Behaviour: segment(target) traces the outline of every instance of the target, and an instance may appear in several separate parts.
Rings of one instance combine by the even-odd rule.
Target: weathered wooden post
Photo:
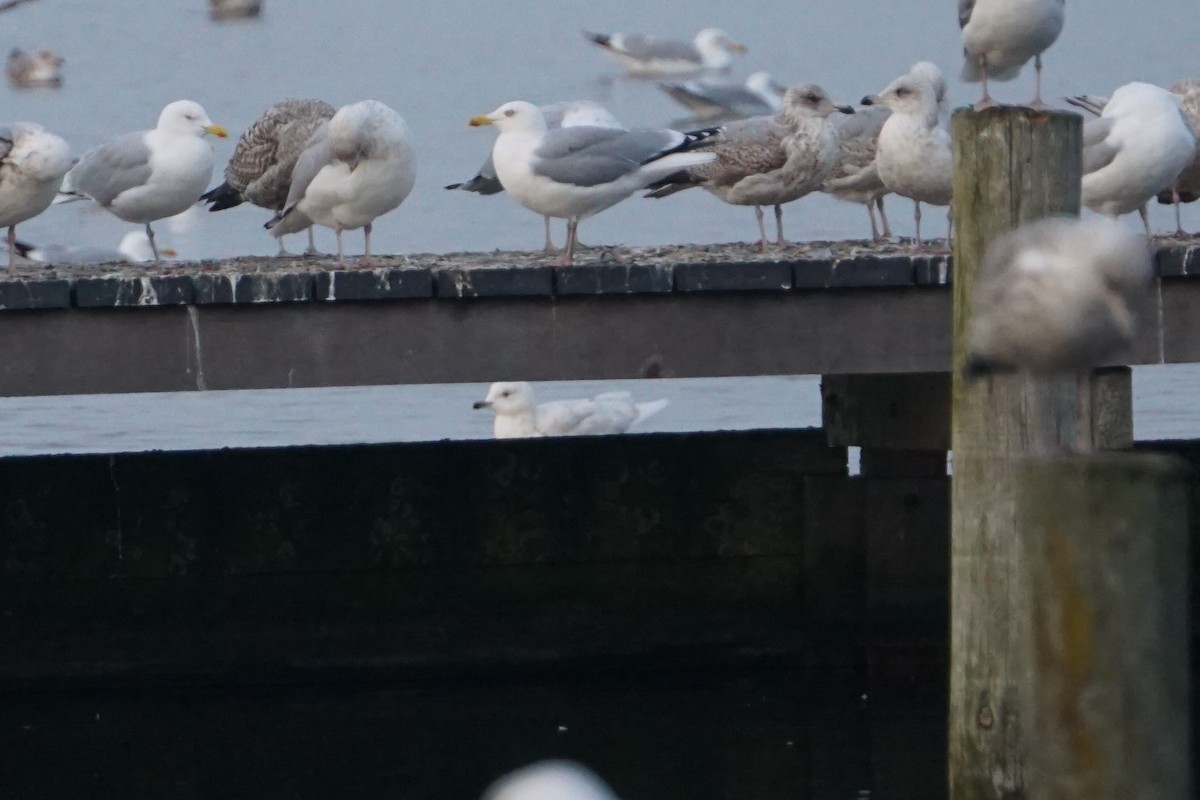
[[[1028,461],[1017,468],[1017,522],[1031,577],[1033,619],[1032,744],[1029,762],[1029,796],[1035,800],[1187,800],[1190,791],[1188,693],[1188,537],[1186,468],[1176,459],[1157,455],[1115,455]]]
[[[1022,453],[1059,449],[1075,442],[1076,384],[1074,378],[1042,379],[1007,374],[968,382],[963,377],[975,271],[991,241],[1020,224],[1051,215],[1078,215],[1082,166],[1082,120],[1074,114],[1005,107],[979,112],[956,111],[952,123],[954,146],[954,336],[951,441],[953,452],[951,531],[951,582],[949,774],[951,800],[989,800],[1024,797],[1028,723],[1021,695],[1029,691],[1028,582],[1016,535],[1013,460]]]

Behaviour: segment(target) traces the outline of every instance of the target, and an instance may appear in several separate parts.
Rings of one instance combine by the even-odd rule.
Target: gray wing
[[[964,28],[969,23],[973,10],[975,4],[975,0],[959,0],[958,5],[958,13],[960,28]]]
[[[1108,97],[1092,95],[1078,95],[1065,97],[1066,102],[1071,105],[1075,106],[1097,116],[1101,115],[1109,100]]]
[[[145,131],[127,133],[112,142],[85,153],[68,174],[64,182],[64,190],[89,197],[105,207],[117,197],[127,190],[147,184],[152,171],[150,165],[151,152],[144,140]]]
[[[559,183],[588,187],[612,182],[637,169],[644,163],[683,143],[688,138],[679,132],[664,130],[625,130],[582,126],[548,131],[542,145],[535,152],[532,168],[535,173]]]
[[[1114,122],[1113,118],[1098,118],[1087,121],[1084,126],[1083,159],[1083,174],[1089,174],[1103,168],[1112,162],[1118,151],[1116,147],[1107,142],[1106,138],[1112,129]]]
[[[839,141],[843,143],[853,139],[873,139],[878,137],[883,125],[892,112],[885,106],[873,105],[869,106],[855,107],[855,114],[837,114],[832,120],[839,133]]]
[[[688,83],[660,83],[660,88],[683,105],[689,108],[713,109],[741,114],[771,114],[775,109],[759,95],[742,85],[693,82]]]
[[[310,137],[303,151],[298,157],[292,173],[290,186],[285,206],[286,209],[290,209],[303,198],[308,186],[323,167],[330,163],[333,155],[329,139],[329,123],[325,120]]]
[[[614,45],[613,49],[623,52],[632,57],[643,61],[658,60],[676,60],[702,62],[702,56],[692,43],[677,40],[637,34],[621,34],[618,47]]]
[[[478,171],[476,175],[466,181],[445,186],[446,189],[455,189],[472,192],[487,196],[502,192],[503,188],[496,174],[493,158],[490,154],[485,162]]]

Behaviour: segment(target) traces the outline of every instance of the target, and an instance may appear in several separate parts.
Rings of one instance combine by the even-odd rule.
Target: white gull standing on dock
[[[66,199],[90,198],[122,220],[143,224],[158,262],[158,256],[150,223],[185,211],[195,204],[211,178],[213,163],[213,148],[203,137],[208,134],[226,138],[226,129],[212,123],[203,107],[191,100],[178,100],[163,108],[155,129],[132,132],[84,154],[77,165],[68,172],[61,187]]]
[[[689,134],[663,129],[618,129],[584,126],[550,130],[540,109],[524,100],[506,103],[490,113],[471,118],[471,126],[495,126],[500,130],[493,147],[493,159],[498,177],[506,192],[522,205],[542,215],[567,219],[567,243],[558,266],[572,264],[578,223],[582,219],[601,212],[665,176],[716,159],[712,153],[686,152],[711,136],[711,130]]]
[[[52,204],[66,175],[73,163],[68,145],[63,139],[34,123],[17,122],[0,125],[0,227],[6,227],[9,268],[14,270],[16,259],[16,225],[40,214]]]
[[[722,70],[730,65],[733,53],[746,53],[745,46],[732,40],[725,31],[715,28],[706,28],[697,33],[692,42],[635,33],[618,33],[602,34],[583,31],[585,38],[599,46],[632,75],[642,77],[663,77],[688,75],[707,70]]]
[[[415,183],[416,169],[411,132],[401,116],[382,102],[367,100],[342,106],[330,120],[321,124],[309,139],[294,168],[285,209],[265,225],[269,230],[289,224],[288,217],[298,213],[317,224],[334,229],[337,241],[339,266],[344,264],[343,231],[364,228],[364,254],[360,263],[369,265],[371,257],[370,244],[373,220],[397,208],[407,197]]]
[[[1200,139],[1198,139],[1196,153],[1191,162],[1177,177],[1173,186],[1159,193],[1157,201],[1161,204],[1174,204],[1177,228],[1176,235],[1182,237],[1187,235],[1182,226],[1180,204],[1194,202],[1200,198]],[[1180,97],[1181,108],[1194,134],[1200,137],[1200,79],[1184,79],[1171,86],[1170,90]]]
[[[664,399],[643,403],[635,403],[629,392],[607,392],[590,399],[571,399],[536,404],[532,387],[526,382],[499,382],[491,385],[485,399],[474,403],[474,410],[489,408],[495,413],[494,434],[496,439],[560,436],[617,434],[627,431],[634,423],[644,420],[666,407],[670,401]]]
[[[744,117],[774,114],[779,110],[786,87],[779,84],[764,70],[752,74],[743,82],[719,81],[708,79],[658,83],[659,89],[688,109],[696,119],[712,119],[724,117]]]
[[[1063,27],[1065,0],[959,0],[958,9],[965,58],[961,78],[965,82],[983,82],[983,95],[975,110],[996,106],[988,92],[988,78],[1003,81],[1015,78],[1024,64],[1033,58],[1036,72],[1036,92],[1031,107],[1044,108],[1041,98],[1042,53],[1056,41]]]

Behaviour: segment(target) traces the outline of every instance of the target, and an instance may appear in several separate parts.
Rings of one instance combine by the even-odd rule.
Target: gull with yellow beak
[[[683,169],[711,162],[718,157],[713,153],[687,152],[712,136],[716,130],[705,130],[687,134],[667,129],[619,129],[591,126],[549,129],[541,109],[526,101],[512,101],[487,114],[470,119],[470,126],[496,126],[499,131],[492,153],[496,174],[505,191],[523,206],[544,216],[567,219],[567,244],[558,266],[571,265],[578,222],[610,207],[655,182]]]
[[[182,213],[195,203],[210,181],[213,168],[213,148],[204,138],[208,133],[222,138],[228,136],[225,128],[212,123],[202,106],[190,100],[178,100],[164,108],[154,129],[131,132],[84,154],[63,180],[60,202],[85,198],[93,200],[122,220],[144,224],[155,262],[160,261],[150,223]]]

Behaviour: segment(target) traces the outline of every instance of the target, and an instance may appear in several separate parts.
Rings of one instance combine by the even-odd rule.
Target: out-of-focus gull
[[[65,62],[59,55],[49,49],[42,49],[32,54],[26,52],[17,47],[10,51],[6,64],[6,76],[11,85],[18,88],[59,88],[62,84],[62,67]]]
[[[584,126],[624,129],[623,125],[606,109],[598,103],[588,100],[578,100],[540,106],[548,129]],[[475,176],[463,182],[446,185],[444,189],[467,191],[487,196],[502,192],[503,188],[496,173],[491,153]],[[545,239],[544,248],[545,252],[554,252],[558,249],[553,243],[550,230],[550,216],[544,216]]]
[[[1036,92],[1031,107],[1044,108],[1041,98],[1042,53],[1056,41],[1063,27],[1065,0],[959,0],[958,9],[965,58],[961,78],[965,82],[983,82],[983,97],[974,110],[980,110],[997,105],[989,95],[988,78],[1003,81],[1014,79],[1028,60],[1033,57],[1036,71]]]
[[[209,14],[211,19],[218,20],[256,18],[261,14],[262,6],[262,0],[209,0]]]
[[[614,392],[604,393],[590,399],[571,399],[536,404],[532,387],[527,382],[499,382],[491,385],[485,399],[474,403],[473,409],[491,408],[494,413],[494,434],[496,439],[560,436],[614,434],[625,432],[632,425],[658,412],[668,405],[666,398],[644,403],[635,403],[629,392]]]
[[[1121,87],[1108,99],[1084,96],[1071,98],[1072,104],[1091,109],[1101,109],[1101,116],[1086,121],[1084,129],[1082,204],[1093,210],[1112,216],[1138,211],[1141,216],[1147,237],[1151,235],[1146,205],[1150,199],[1172,186],[1183,171],[1196,158],[1197,140],[1181,109],[1179,97],[1160,87],[1149,84],[1134,82]]]
[[[144,224],[157,263],[158,258],[150,223],[185,211],[193,205],[210,180],[213,166],[213,148],[204,138],[208,133],[223,138],[228,134],[223,127],[213,124],[204,108],[189,99],[169,103],[162,111],[155,129],[131,132],[86,153],[63,180],[62,191],[69,198],[90,198],[122,220]]]
[[[245,201],[277,213],[285,208],[295,166],[309,139],[320,125],[334,116],[335,108],[324,101],[315,99],[287,99],[269,107],[239,138],[224,174],[224,182],[201,196],[201,200],[210,204],[209,211],[218,211],[234,207]],[[309,239],[306,254],[316,254],[311,222],[302,213],[294,212],[285,224],[276,226],[271,231],[278,239],[280,256],[288,255],[283,243],[283,235],[307,229]]]
[[[490,113],[471,118],[471,126],[494,125],[500,130],[493,147],[493,160],[498,177],[506,192],[522,205],[542,215],[567,219],[567,243],[558,265],[571,265],[579,221],[606,209],[656,181],[688,167],[714,161],[714,153],[688,152],[713,134],[712,130],[688,134],[670,130],[632,129],[628,130],[589,126],[549,129],[542,111],[524,100],[506,103]]]
[[[374,220],[398,207],[411,192],[416,176],[416,163],[410,129],[398,113],[381,102],[366,100],[344,106],[314,132],[295,165],[285,209],[265,225],[269,229],[289,225],[289,216],[299,213],[306,219],[334,230],[337,238],[339,265],[344,264],[342,231],[363,228],[365,237],[363,265],[371,263],[370,239]]]
[[[498,779],[485,791],[482,800],[618,800],[613,791],[603,780],[579,763],[565,760],[543,760],[516,770]]]
[[[940,126],[936,89],[925,76],[911,72],[893,81],[881,94],[863,98],[863,105],[886,105],[892,112],[880,130],[875,161],[879,176],[889,191],[914,200],[914,214],[917,247],[922,245],[920,227],[922,202],[940,206],[950,206],[953,189],[953,161],[951,136]]]
[[[709,79],[700,79],[678,82],[659,82],[659,88],[690,111],[696,119],[710,119],[724,117],[747,117],[773,114],[779,110],[786,87],[779,84],[766,72],[760,71],[751,75],[743,82],[718,81]]]
[[[966,374],[977,375],[1000,370],[1023,370],[1037,374],[1078,372],[1107,364],[1122,356],[1134,339],[1138,309],[1142,308],[1153,282],[1153,268],[1147,242],[1106,218],[1083,219],[1051,218],[1027,224],[997,239],[989,248],[978,269],[974,291]]]
[[[110,248],[51,244],[39,246],[16,242],[18,252],[23,256],[37,262],[55,265],[77,265],[119,262],[140,263],[154,260],[154,252],[145,231],[140,229],[126,232],[115,249]],[[159,247],[159,254],[165,256],[174,257],[178,254],[173,248]]]
[[[1174,203],[1177,227],[1175,236],[1182,237],[1188,236],[1182,227],[1180,208],[1180,203],[1190,203],[1200,199],[1200,139],[1198,141],[1196,154],[1191,162],[1177,177],[1173,186],[1159,193],[1158,202],[1162,204]],[[1194,134],[1200,137],[1200,80],[1192,79],[1184,79],[1171,86],[1171,91],[1180,97],[1181,108]]]
[[[764,226],[762,205],[774,205],[777,231],[776,243],[781,247],[786,245],[782,228],[782,205],[819,189],[835,167],[838,156],[838,132],[828,118],[833,112],[854,113],[850,106],[834,103],[822,88],[814,84],[801,84],[787,89],[779,113],[772,117],[759,117],[730,123],[720,128],[718,136],[701,149],[717,154],[717,160],[670,176],[654,186],[647,196],[658,198],[695,186],[703,187],[728,204],[754,206],[762,249],[769,247]]]
[[[745,53],[745,46],[732,40],[725,31],[715,28],[706,28],[697,33],[692,42],[662,37],[632,33],[601,34],[584,31],[585,38],[599,46],[632,75],[642,77],[662,77],[688,75],[707,70],[721,70],[728,67],[734,53]]]
[[[7,227],[8,267],[14,270],[16,258],[16,226],[46,210],[52,203],[73,163],[68,145],[63,139],[34,123],[18,122],[0,125],[0,227]]]

